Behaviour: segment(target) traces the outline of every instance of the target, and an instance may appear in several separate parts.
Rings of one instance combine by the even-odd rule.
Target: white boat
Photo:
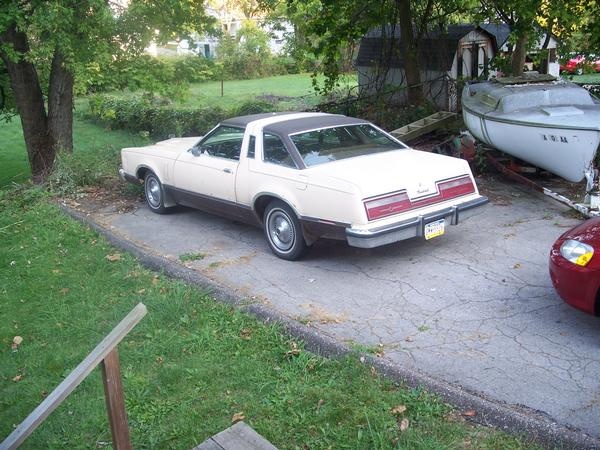
[[[591,169],[600,143],[600,102],[583,88],[565,81],[551,81],[535,82],[527,78],[508,78],[466,85],[462,94],[462,106],[464,122],[471,133],[478,139],[488,145],[562,177],[571,182],[580,182]]]

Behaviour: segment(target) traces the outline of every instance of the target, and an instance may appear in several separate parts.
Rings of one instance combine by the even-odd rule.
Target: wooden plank
[[[448,121],[457,115],[454,113],[445,111],[441,111],[399,128],[390,132],[392,135],[406,142],[433,131],[441,127]]]
[[[106,405],[112,436],[112,445],[115,450],[131,450],[132,447],[130,437],[124,399],[118,352],[117,348],[114,348],[106,357],[102,362],[102,371]]]
[[[40,425],[51,412],[59,406],[62,402],[120,342],[147,313],[147,308],[143,303],[139,303],[94,349],[48,396],[34,410],[0,445],[0,450],[15,449]]]
[[[212,437],[193,449],[194,450],[277,450],[277,448],[245,423],[241,421],[226,429]]]

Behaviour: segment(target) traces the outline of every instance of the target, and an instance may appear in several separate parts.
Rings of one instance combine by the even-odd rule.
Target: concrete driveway
[[[591,436],[590,447],[600,442],[600,319],[579,312],[563,304],[551,286],[547,264],[550,245],[564,231],[579,221],[563,206],[543,196],[497,180],[481,180],[480,186],[491,202],[480,215],[447,230],[446,235],[429,241],[412,240],[373,250],[353,249],[341,242],[318,242],[302,262],[285,262],[271,255],[261,230],[184,208],[165,216],[152,214],[141,202],[126,213],[116,213],[114,206],[87,208],[93,221],[151,254],[164,257],[179,265],[182,254],[200,253],[203,257],[184,264],[217,284],[231,289],[241,297],[259,302],[276,313],[309,326],[341,343],[372,353],[403,370],[413,370],[513,408],[547,419]]]

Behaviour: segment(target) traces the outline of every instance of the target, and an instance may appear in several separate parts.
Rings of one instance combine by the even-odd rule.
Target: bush
[[[174,105],[170,102],[160,98],[150,98],[141,96],[121,97],[110,95],[97,94],[90,97],[90,115],[92,119],[96,120],[113,129],[121,129],[146,134],[158,139],[167,138],[171,136],[196,136],[205,134],[215,125],[226,118],[241,115],[275,111],[275,106],[271,103],[264,101],[247,102],[236,108],[226,110],[218,107],[202,108],[191,108]]]
[[[146,54],[114,61],[92,62],[85,69],[78,72],[76,90],[79,94],[104,92],[112,90],[141,90],[151,93],[157,93],[177,98],[182,96],[189,84],[210,80],[218,80],[218,72],[215,67],[214,61],[200,56],[173,56],[153,57]]]

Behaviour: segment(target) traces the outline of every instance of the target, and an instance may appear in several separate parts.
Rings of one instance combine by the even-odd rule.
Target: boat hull
[[[470,90],[468,86],[463,94],[463,118],[466,126],[477,139],[488,145],[562,177],[571,182],[580,182],[592,164],[600,144],[600,105],[593,103],[580,105],[556,104],[536,105],[525,104],[518,108],[507,110],[508,101],[504,99],[512,96],[511,101],[521,93],[531,93],[533,88],[517,90],[499,89],[493,84],[489,90],[483,83]],[[483,94],[488,96],[481,101],[475,96]],[[581,93],[571,88],[570,92]],[[547,86],[544,91],[549,91]],[[549,98],[547,93],[544,98]]]

